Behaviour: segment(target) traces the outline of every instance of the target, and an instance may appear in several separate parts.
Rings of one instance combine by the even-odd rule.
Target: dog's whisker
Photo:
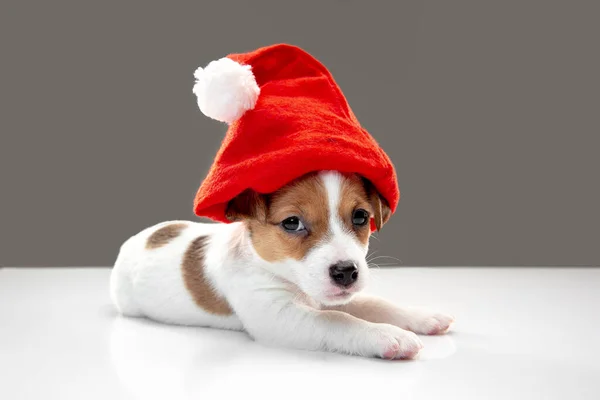
[[[369,254],[366,256],[366,261],[368,262],[372,259],[371,257],[378,253],[379,250],[374,250],[376,251],[373,251]]]
[[[379,256],[369,259],[368,262],[371,262],[377,259],[384,258],[389,258],[394,260],[398,262],[403,264],[403,262],[402,260],[395,257],[387,256],[381,255],[383,256]]]
[[[375,267],[379,269],[381,267],[378,264],[374,263],[368,263],[368,265],[370,268]]]
[[[398,261],[400,261],[400,259],[390,256],[382,255],[375,257],[372,259],[385,258],[390,258],[394,259]]]
[[[381,267],[395,266],[399,266],[398,263],[379,263],[378,265]]]

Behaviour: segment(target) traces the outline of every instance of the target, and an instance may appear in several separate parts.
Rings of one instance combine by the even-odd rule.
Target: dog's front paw
[[[386,359],[411,359],[415,357],[423,347],[421,341],[413,332],[407,331],[392,325],[384,324],[375,324],[368,332],[367,339],[367,347],[369,347],[369,355]]]
[[[420,334],[431,335],[438,335],[446,333],[450,328],[454,321],[454,317],[443,313],[421,312],[414,315],[408,325],[408,329],[413,332]]]

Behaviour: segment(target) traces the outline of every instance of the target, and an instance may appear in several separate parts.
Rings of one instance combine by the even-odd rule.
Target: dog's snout
[[[329,272],[330,276],[334,282],[338,285],[343,287],[347,287],[353,284],[358,278],[358,270],[355,263],[350,261],[345,261],[334,264],[330,267]]]

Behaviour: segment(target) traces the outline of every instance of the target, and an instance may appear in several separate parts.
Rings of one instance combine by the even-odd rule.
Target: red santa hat
[[[231,54],[196,70],[194,91],[200,109],[206,116],[229,124],[228,130],[209,172],[199,189],[194,200],[194,211],[196,215],[221,222],[229,222],[225,214],[227,203],[248,188],[263,194],[272,193],[293,180],[311,172],[329,170],[358,174],[369,180],[379,193],[388,203],[392,214],[395,210],[400,196],[394,165],[372,136],[361,126],[329,71],[315,58],[300,48],[284,44],[277,44],[241,54]]]

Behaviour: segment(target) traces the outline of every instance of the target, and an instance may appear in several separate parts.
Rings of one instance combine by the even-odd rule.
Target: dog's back
[[[231,237],[230,232],[236,225],[208,224],[177,220],[163,222],[147,228],[128,239],[121,247],[111,277],[111,296],[115,305],[123,315],[131,317],[146,317],[168,323],[187,325],[212,326],[234,329],[241,329],[241,325],[224,298],[220,297],[214,289],[217,284],[216,267],[215,262],[210,262],[211,253],[219,252],[219,248],[227,243],[221,244],[225,238]]]

